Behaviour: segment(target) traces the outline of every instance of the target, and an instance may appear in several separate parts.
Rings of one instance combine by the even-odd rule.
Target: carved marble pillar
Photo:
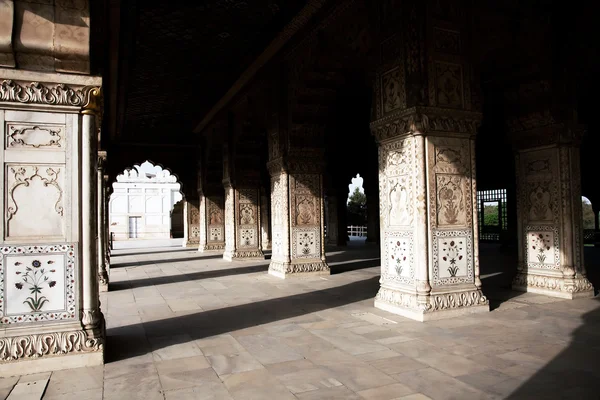
[[[98,132],[96,120],[100,111],[100,77],[65,75],[0,69],[0,132],[5,144],[0,152],[0,176],[3,194],[0,198],[0,207],[3,211],[3,222],[0,226],[0,277],[3,283],[0,287],[0,376],[11,376],[46,371],[103,364],[104,319],[99,307],[97,248],[97,150]]]
[[[216,250],[224,250],[225,246],[225,232],[224,209],[224,197],[220,194],[204,194],[201,196],[200,211],[200,226],[202,231],[199,249],[200,252]]]
[[[193,247],[198,248],[200,244],[200,212],[199,207],[200,199],[196,197],[186,196],[184,203],[184,236],[183,247]]]
[[[263,188],[261,191],[261,231],[262,249],[263,251],[270,250],[272,246],[271,241],[271,232],[270,209],[270,200],[268,195]]]
[[[382,29],[386,38],[381,45],[381,64],[375,80],[374,119],[370,127],[379,144],[379,182],[381,249],[381,287],[375,299],[376,307],[420,321],[442,318],[470,312],[489,311],[489,304],[482,292],[479,276],[475,165],[475,134],[481,115],[471,101],[471,78],[468,54],[468,37],[464,28],[468,20],[461,2],[452,3],[452,7],[435,7],[434,3],[406,0],[394,15],[381,15]]]
[[[103,234],[105,245],[105,255],[104,253],[105,260],[105,265],[109,276],[110,274],[110,257],[111,253],[110,242],[110,234],[109,211],[110,190],[109,183],[109,175],[103,175],[104,183],[104,194],[103,198],[104,216],[104,227]]]
[[[325,259],[324,240],[324,211],[321,166],[313,160],[290,159],[278,158],[269,162],[268,166],[271,178],[272,239],[272,260],[269,267],[269,273],[280,278],[284,278],[294,275],[303,275],[310,274],[327,275],[331,273]]]
[[[97,258],[99,286],[101,292],[108,291],[109,278],[106,263],[106,250],[105,233],[106,229],[105,222],[105,198],[104,175],[104,165],[106,161],[106,151],[98,151],[98,158],[97,189]]]
[[[338,244],[338,200],[336,196],[328,196],[327,199],[328,212],[327,229],[327,244],[337,246]]]
[[[249,171],[234,163],[235,159],[229,152],[230,148],[226,143],[224,147],[223,166],[224,177],[223,184],[225,191],[225,205],[224,209],[225,219],[225,250],[223,256],[226,261],[241,260],[265,260],[262,250],[260,228],[260,182],[250,177],[253,171]],[[234,176],[236,172],[240,175]]]
[[[521,138],[531,135],[544,136],[548,139],[558,138],[557,142],[542,146],[523,146],[522,141],[516,153],[517,187],[517,222],[519,250],[519,262],[516,275],[513,281],[513,289],[543,294],[551,296],[570,299],[594,296],[594,290],[586,275],[583,256],[583,234],[579,145],[577,141],[565,143],[561,141],[569,135],[572,128],[561,124],[541,128],[542,134],[524,131],[517,133]]]

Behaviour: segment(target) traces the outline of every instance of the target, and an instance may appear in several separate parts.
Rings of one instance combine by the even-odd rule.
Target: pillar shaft
[[[285,278],[291,275],[318,274],[329,274],[330,270],[326,262],[324,247],[324,211],[322,181],[322,176],[318,168],[310,167],[311,163],[299,161],[288,162],[293,168],[285,168],[281,158],[268,163],[271,176],[272,242],[272,260],[269,267],[269,273],[280,278]]]
[[[200,216],[199,205],[200,201],[199,198],[189,196],[185,198],[184,209],[184,247],[194,247],[198,248],[200,244]]]
[[[224,199],[222,194],[202,194],[200,200],[200,224],[201,232],[199,250],[200,252],[218,250],[224,250],[225,246],[225,232],[224,209]]]
[[[97,167],[98,158],[97,151],[97,137],[95,123],[95,114],[83,114],[82,119],[82,155],[81,159],[82,181],[82,205],[82,263],[83,299],[82,322],[85,329],[95,331],[103,322],[103,316],[100,310],[99,295],[97,257],[97,208],[97,178],[98,174]]]
[[[225,184],[225,251],[223,255],[224,259],[230,261],[237,259],[247,260],[252,259],[265,259],[261,247],[260,222],[260,189],[257,185],[254,187],[237,188],[230,184]]]
[[[98,276],[100,287],[100,291],[107,291],[109,279],[106,262],[106,244],[105,205],[104,169],[104,164],[106,161],[106,152],[99,151],[98,156],[97,191],[97,242],[98,246],[97,251]]]
[[[580,163],[578,145],[555,145],[535,148],[519,149],[516,154],[517,176],[519,262],[517,274],[513,281],[513,289],[544,294],[568,299],[594,296],[594,290],[586,275],[583,257],[583,241]]]

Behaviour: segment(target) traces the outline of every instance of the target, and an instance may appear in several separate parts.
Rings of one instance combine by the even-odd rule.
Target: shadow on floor
[[[373,299],[379,288],[379,276],[332,288],[267,300],[176,317],[109,329],[107,331],[106,362],[112,362],[146,354],[154,350],[194,340],[244,329],[333,308],[368,299]],[[151,346],[146,337],[159,338]]]
[[[123,251],[132,250],[136,249],[115,249],[111,251],[111,257],[132,256],[151,254],[175,253],[183,253],[188,252],[193,253],[191,252],[197,253],[197,249],[179,247],[177,248],[173,248],[161,250],[153,251],[142,251],[126,253],[120,253]]]
[[[583,324],[574,331],[570,338],[564,338],[571,341],[570,345],[506,398],[511,400],[540,399],[600,399],[600,349],[598,345],[600,341],[600,298],[595,298],[599,303],[597,308],[583,315]]]
[[[191,257],[179,257],[171,259],[166,258],[151,260],[145,260],[126,262],[114,262],[111,258],[111,268],[117,268],[134,267],[150,265],[168,263],[176,263],[193,261],[215,259],[222,259],[222,254],[221,253],[217,254],[207,254],[199,256]],[[199,253],[193,253],[195,255]]]
[[[109,290],[110,292],[151,286],[208,279],[237,275],[263,272],[267,273],[269,264],[267,260],[259,264],[255,264],[231,268],[229,266],[218,269],[178,275],[161,276],[143,279],[139,279],[109,283]],[[339,262],[330,266],[331,274],[337,274],[362,269],[380,266],[380,261],[378,257],[373,259],[361,260],[350,262]],[[186,260],[195,260],[193,259],[183,259]],[[117,267],[124,265],[120,264]]]

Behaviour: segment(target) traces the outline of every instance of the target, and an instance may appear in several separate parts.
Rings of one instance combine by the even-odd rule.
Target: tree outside
[[[594,212],[592,206],[590,202],[587,198],[582,198],[583,224],[583,229],[595,229],[595,217]]]
[[[348,225],[366,225],[367,221],[366,196],[364,193],[363,194],[357,186],[353,193],[349,196],[349,200],[347,204],[347,209]]]

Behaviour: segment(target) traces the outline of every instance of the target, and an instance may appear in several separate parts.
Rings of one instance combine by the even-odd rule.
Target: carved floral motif
[[[466,214],[463,187],[463,178],[459,176],[445,175],[440,174],[436,176],[437,180],[437,222],[439,226],[448,226],[465,225],[466,221]]]
[[[61,171],[60,167],[47,167],[44,172],[40,172],[40,167],[36,166],[16,166],[9,169],[13,176],[13,183],[8,189],[7,193],[8,197],[7,220],[10,220],[11,217],[18,212],[18,206],[15,200],[14,195],[15,190],[21,186],[29,187],[34,178],[40,179],[44,187],[55,187],[59,195],[54,207],[55,211],[61,216],[63,215],[62,197],[63,193],[62,189],[58,183],[59,175]]]
[[[7,136],[8,141],[6,146],[11,148],[18,147],[31,147],[35,148],[46,147],[61,147],[62,136],[60,134],[62,130],[58,128],[54,129],[50,127],[42,127],[35,125],[37,126],[20,127],[14,126],[10,126],[10,132]]]
[[[255,223],[256,222],[255,218],[255,214],[254,205],[250,204],[240,204],[240,225],[251,225]]]

